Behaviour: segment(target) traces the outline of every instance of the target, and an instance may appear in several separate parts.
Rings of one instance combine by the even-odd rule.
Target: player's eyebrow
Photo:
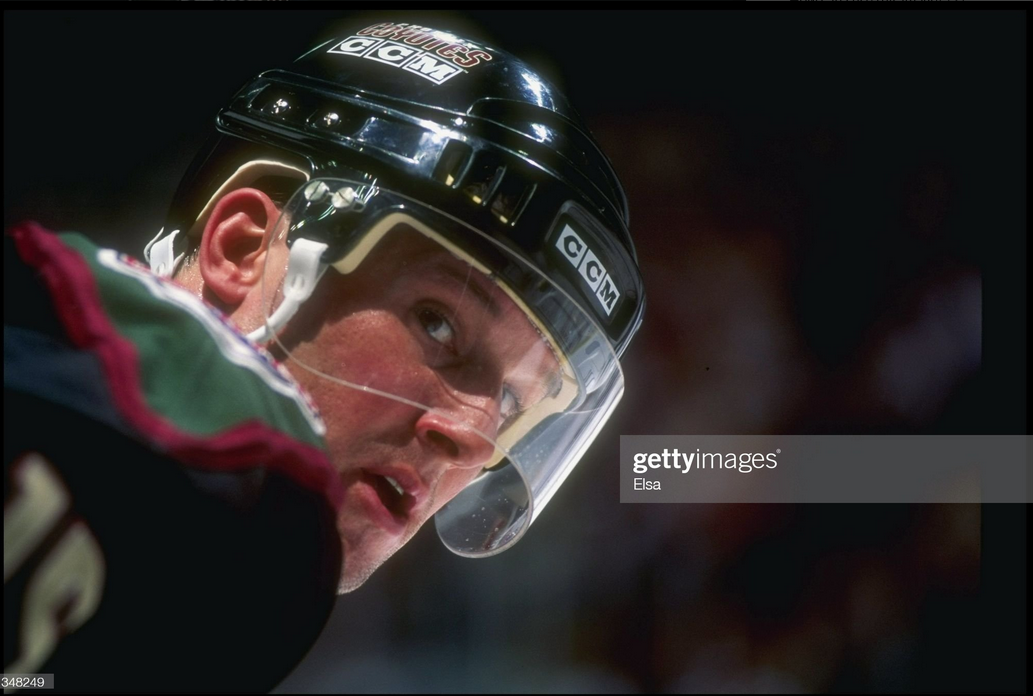
[[[488,311],[493,318],[499,318],[502,312],[496,301],[484,288],[476,277],[477,273],[472,267],[468,268],[466,272],[460,270],[449,264],[445,264],[441,269],[445,274],[471,290],[473,295],[478,298]]]

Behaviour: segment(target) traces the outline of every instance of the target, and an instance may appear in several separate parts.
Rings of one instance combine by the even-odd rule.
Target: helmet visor
[[[400,526],[434,511],[439,537],[455,553],[466,556],[492,555],[512,545],[524,534],[596,436],[623,393],[623,377],[611,344],[593,318],[541,268],[501,241],[437,209],[369,183],[323,178],[310,181],[293,195],[267,237],[262,299],[266,325],[274,327],[290,281],[291,250],[301,239],[322,243],[321,275],[312,294],[271,340],[292,365],[320,377],[312,395],[328,420],[328,440],[338,468],[365,482]]]

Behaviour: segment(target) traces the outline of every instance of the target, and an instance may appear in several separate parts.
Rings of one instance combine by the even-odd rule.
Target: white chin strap
[[[289,253],[288,266],[283,286],[284,299],[272,316],[268,317],[266,323],[248,335],[249,339],[258,344],[267,343],[294,315],[302,303],[310,297],[317,283],[329,265],[321,261],[322,254],[327,248],[326,244],[299,237],[292,245]]]
[[[144,258],[149,264],[152,272],[162,278],[171,278],[179,264],[186,254],[181,253],[178,257],[174,257],[174,242],[180,230],[173,231],[166,237],[162,238],[164,227],[159,232],[144,248]]]

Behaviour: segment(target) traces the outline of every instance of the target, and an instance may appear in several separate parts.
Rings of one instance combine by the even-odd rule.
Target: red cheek
[[[434,380],[421,346],[397,314],[379,308],[355,312],[324,325],[314,340],[297,347],[293,356],[303,363],[339,379],[425,404]],[[381,395],[335,382],[303,369],[291,369],[311,395],[327,424],[327,441],[338,467],[345,467],[348,459],[360,458],[373,443],[388,443],[402,447],[415,437],[415,424],[422,412],[415,407]]]
[[[423,352],[418,342],[396,314],[383,310],[367,310],[353,314],[324,327],[315,340],[295,351],[295,357],[320,371],[339,379],[414,399],[411,381],[424,365]]]

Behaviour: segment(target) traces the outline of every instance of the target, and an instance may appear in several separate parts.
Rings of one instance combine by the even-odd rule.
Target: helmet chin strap
[[[248,335],[249,339],[256,343],[263,344],[271,340],[282,327],[294,316],[301,304],[311,296],[315,286],[329,265],[321,261],[322,255],[327,248],[327,244],[298,237],[292,245],[289,253],[288,266],[283,287],[284,299],[274,313],[266,319],[265,324]]]
[[[144,253],[145,260],[149,263],[152,272],[162,278],[171,278],[179,264],[186,254],[182,253],[177,257],[174,256],[174,244],[176,237],[180,234],[180,230],[176,230],[163,238],[164,228],[162,228],[156,236],[145,246]]]

